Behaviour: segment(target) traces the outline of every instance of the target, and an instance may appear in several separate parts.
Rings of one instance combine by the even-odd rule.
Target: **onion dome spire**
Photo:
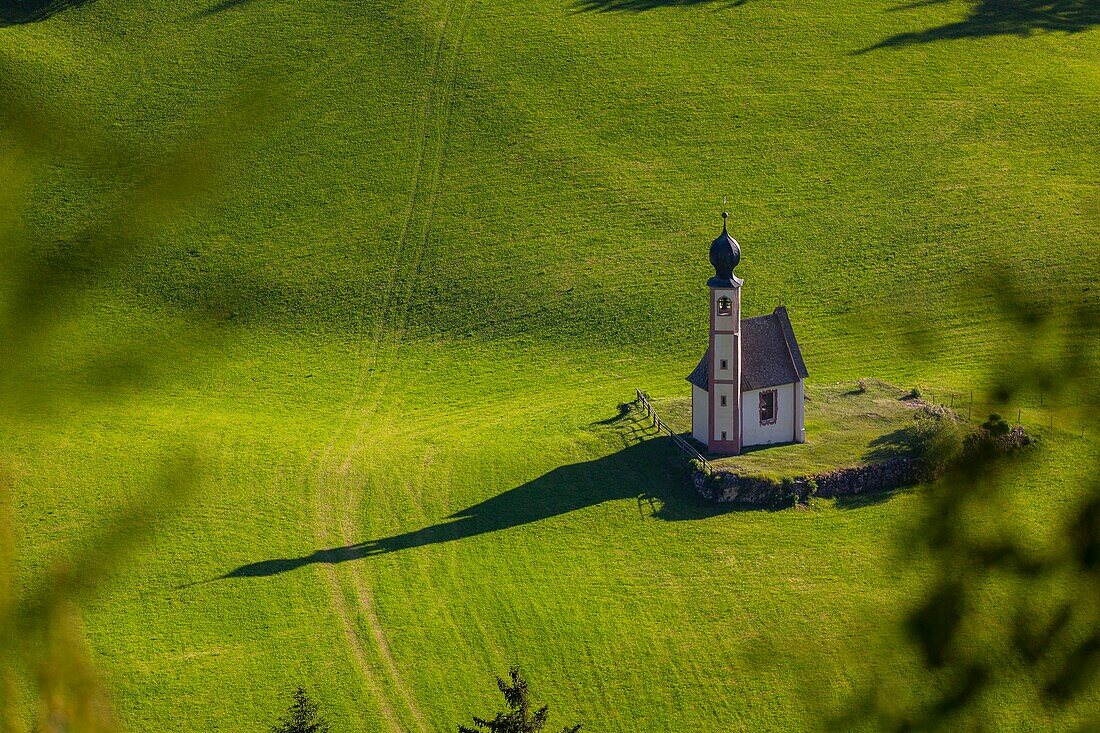
[[[723,227],[721,234],[712,242],[709,253],[709,259],[715,270],[715,275],[707,284],[714,285],[739,285],[743,282],[733,274],[733,270],[740,261],[741,253],[739,244],[729,233],[727,227],[728,212],[722,212]]]

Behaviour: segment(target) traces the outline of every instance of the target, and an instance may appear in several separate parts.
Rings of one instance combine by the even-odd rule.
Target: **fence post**
[[[646,409],[647,414],[658,431],[664,431],[668,433],[679,450],[690,458],[699,460],[707,471],[711,470],[710,462],[698,451],[673,431],[660,417],[648,399],[640,389],[635,388],[638,398]]]

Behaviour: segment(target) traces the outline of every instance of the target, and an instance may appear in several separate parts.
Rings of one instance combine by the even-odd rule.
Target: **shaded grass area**
[[[735,7],[743,4],[749,0],[575,0],[575,6],[582,11],[595,12],[621,12],[636,13],[654,10],[661,8],[689,8],[705,6],[710,6],[715,9]]]
[[[253,0],[222,0],[209,6],[195,15],[200,18],[217,14],[238,8],[249,4]]]
[[[42,21],[57,13],[86,4],[93,0],[0,0],[0,27]]]
[[[715,466],[741,474],[783,478],[813,474],[912,454],[908,433],[917,403],[907,398],[908,392],[878,380],[864,380],[865,389],[855,382],[806,385],[806,443],[750,447],[740,456],[707,456]],[[689,397],[655,401],[655,405],[668,424],[683,433],[691,434],[691,406]]]
[[[979,0],[972,3],[966,19],[918,31],[907,31],[893,35],[859,52],[860,53],[882,48],[899,47],[943,41],[1004,35],[1023,37],[1045,32],[1081,33],[1100,24],[1100,2],[1096,0]],[[914,10],[931,5],[948,3],[950,0],[921,0],[892,8],[892,12]]]

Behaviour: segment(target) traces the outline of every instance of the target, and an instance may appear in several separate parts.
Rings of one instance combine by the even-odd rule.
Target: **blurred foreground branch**
[[[95,134],[95,125],[47,97],[22,78],[23,66],[0,55],[0,218],[0,434],[51,419],[51,406],[62,397],[78,409],[112,394],[118,386],[140,387],[152,361],[172,358],[148,327],[145,340],[112,343],[101,339],[75,340],[70,336],[89,315],[88,293],[109,288],[126,266],[147,254],[160,229],[211,189],[232,137],[251,121],[257,107],[248,101],[235,104],[232,113],[208,115],[212,121],[150,163],[133,163],[132,154],[108,137]],[[158,519],[172,512],[196,480],[197,460],[191,451],[164,447],[164,466],[141,500],[123,508],[96,533],[70,539],[82,551],[69,558],[52,557],[47,569],[27,578],[20,574],[15,496],[18,480],[10,456],[0,452],[0,733],[100,732],[117,730],[105,685],[92,664],[82,631],[79,609],[99,585],[151,532]],[[98,201],[90,195],[74,235],[51,232],[33,223],[36,176],[40,171],[68,167],[110,180],[113,193]],[[174,335],[183,348],[199,348],[198,336],[213,326],[204,313],[182,315],[190,331]],[[56,364],[77,365],[77,369],[60,373]]]
[[[1046,727],[1100,729],[1100,452],[1094,438],[1050,434],[1046,444],[1006,460],[986,435],[953,461],[942,479],[929,488],[923,521],[904,539],[906,553],[917,556],[928,585],[907,611],[900,648],[889,649],[874,667],[871,680],[833,725],[838,730],[869,727],[889,731],[1010,728],[1036,717]],[[1053,397],[1095,393],[1100,373],[1100,313],[1088,302],[1050,313],[1028,298],[1016,279],[1002,273],[987,285],[1000,303],[1005,337],[1016,357],[993,366],[991,380],[1003,402],[1025,391],[1041,391]],[[1082,422],[1095,425],[1095,397],[1080,406]],[[1046,515],[1046,524],[1027,516],[1037,505]],[[1067,458],[1053,462],[1054,451]]]

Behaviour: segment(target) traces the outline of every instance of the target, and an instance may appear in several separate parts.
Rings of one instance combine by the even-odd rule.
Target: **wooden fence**
[[[951,408],[963,419],[981,422],[991,413],[999,414],[1011,423],[1023,426],[1027,429],[1053,432],[1057,430],[1083,438],[1085,434],[1087,413],[1096,406],[1086,395],[1063,395],[1060,401],[1054,401],[1042,392],[1019,394],[1008,400],[987,390],[967,387],[952,389],[942,388],[925,390],[922,396],[925,401]]]
[[[654,426],[660,432],[667,433],[672,439],[677,448],[689,458],[700,461],[706,470],[710,470],[711,466],[707,459],[686,440],[677,433],[663,421],[650,402],[647,396],[641,390],[636,388],[637,401],[639,402]]]

